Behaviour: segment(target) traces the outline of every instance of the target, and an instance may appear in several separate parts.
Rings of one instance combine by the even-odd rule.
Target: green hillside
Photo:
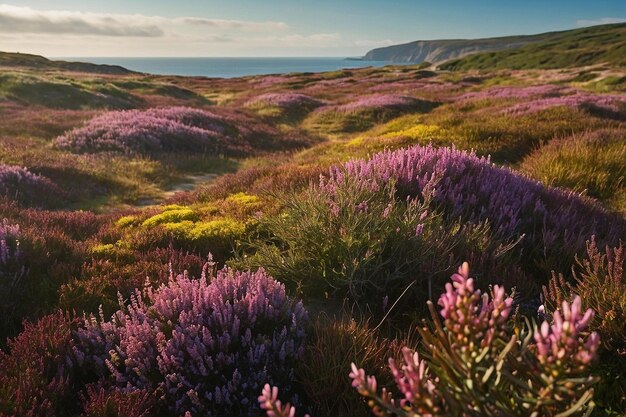
[[[60,61],[50,60],[42,56],[29,54],[4,52],[0,52],[0,67],[16,67],[45,70],[65,70],[79,72],[119,75],[130,74],[134,72],[120,66],[114,65],[100,65],[89,63]]]
[[[613,66],[626,67],[626,23],[596,26],[562,32],[557,32],[548,40],[528,44],[519,48],[470,55],[463,58],[449,61],[439,66],[440,69],[449,70],[492,69],[548,69],[583,66],[606,63]]]

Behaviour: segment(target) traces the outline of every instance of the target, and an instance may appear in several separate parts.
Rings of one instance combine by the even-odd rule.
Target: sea
[[[254,75],[277,74],[300,72],[317,72],[332,71],[342,69],[369,67],[373,66],[378,67],[391,64],[391,62],[383,61],[370,61],[337,57],[295,58],[176,58],[156,57],[152,58],[106,57],[58,57],[52,59],[59,59],[70,61],[89,62],[99,64],[119,65],[128,69],[140,72],[163,75],[202,76],[210,77],[231,78]]]

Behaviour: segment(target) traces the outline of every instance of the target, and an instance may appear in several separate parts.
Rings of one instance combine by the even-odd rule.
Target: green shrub
[[[384,298],[391,303],[406,290],[411,289],[399,305],[404,305],[410,294],[425,302],[431,292],[442,288],[442,280],[459,259],[473,259],[486,269],[491,265],[510,265],[506,244],[492,237],[487,222],[477,225],[446,222],[440,214],[429,209],[430,196],[425,195],[423,199],[398,199],[393,182],[377,192],[357,187],[353,179],[348,179],[332,194],[314,185],[300,195],[279,197],[284,211],[279,215],[260,219],[259,229],[271,237],[264,239],[260,236],[249,244],[233,264],[265,268],[278,279],[290,283],[308,296],[348,295],[367,309],[380,311]]]

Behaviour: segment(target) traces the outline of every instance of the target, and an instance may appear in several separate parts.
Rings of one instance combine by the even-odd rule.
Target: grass
[[[547,184],[571,189],[606,202],[611,209],[621,212],[626,213],[626,153],[626,132],[620,129],[591,132],[583,132],[579,134],[555,139],[535,151],[522,161],[520,169],[535,178]]]
[[[439,68],[444,70],[463,71],[476,69],[481,70],[508,69],[545,69],[575,67],[580,67],[598,64],[608,64],[618,67],[626,67],[626,24],[596,26],[568,31],[554,33],[550,38],[539,42],[534,42],[521,47],[495,52],[478,53],[442,64]]]

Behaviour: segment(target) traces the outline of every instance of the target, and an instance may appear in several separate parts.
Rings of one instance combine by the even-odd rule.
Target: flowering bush
[[[174,151],[212,151],[216,153],[222,153],[227,150],[229,145],[224,136],[225,127],[223,118],[209,112],[181,107],[154,109],[143,111],[137,110],[109,112],[90,120],[85,126],[71,131],[55,140],[56,147],[77,152],[94,152],[111,151],[148,153]]]
[[[522,87],[502,86],[493,87],[481,91],[466,93],[456,98],[461,101],[468,100],[504,99],[522,99],[537,98],[558,97],[565,93],[571,92],[571,89],[562,86],[550,84],[543,85],[538,85]]]
[[[34,174],[25,168],[0,164],[0,197],[5,197],[23,204],[31,206],[44,206],[47,204],[54,204],[63,193],[57,185],[47,178],[39,175]]]
[[[54,416],[63,411],[69,415],[71,410],[76,411],[78,400],[73,388],[72,371],[75,364],[72,360],[71,343],[72,321],[61,312],[42,317],[36,324],[27,323],[23,333],[8,343],[7,353],[0,351],[0,414],[10,416]]]
[[[267,93],[252,98],[244,104],[247,107],[257,110],[261,115],[287,117],[303,116],[313,110],[323,105],[323,102],[307,95],[298,93],[287,92],[285,93]]]
[[[83,366],[92,366],[107,381],[121,389],[131,390],[142,389],[159,392],[170,413],[183,416],[187,412],[207,416],[242,415],[255,408],[255,398],[265,382],[280,383],[289,390],[294,379],[294,366],[303,353],[307,314],[301,303],[295,303],[286,296],[284,286],[275,281],[262,270],[255,272],[238,272],[224,268],[209,283],[205,274],[198,280],[193,280],[184,275],[171,278],[169,283],[154,290],[148,288],[144,294],[137,292],[126,309],[120,310],[108,321],[89,318],[78,332],[78,357]]]
[[[3,219],[0,223],[0,333],[0,337],[6,334],[7,328],[10,329],[16,319],[16,310],[19,310],[19,306],[23,288],[22,281],[27,274],[27,270],[20,245],[21,234],[19,225],[10,223],[7,219]]]
[[[572,193],[549,187],[520,175],[508,169],[495,166],[486,158],[479,157],[473,152],[460,151],[454,148],[415,147],[391,152],[387,151],[376,154],[369,160],[356,160],[331,168],[328,178],[321,182],[325,192],[332,196],[348,177],[355,179],[363,189],[382,190],[389,181],[396,181],[400,196],[420,197],[425,194],[432,195],[433,208],[442,209],[449,218],[473,222],[488,221],[494,234],[508,240],[522,239],[521,246],[525,251],[527,259],[534,259],[529,265],[531,269],[539,267],[541,274],[548,274],[552,270],[564,270],[572,264],[575,254],[585,246],[585,241],[592,235],[596,235],[598,240],[615,243],[626,234],[626,222],[621,218],[611,215],[595,204]]]
[[[368,95],[345,104],[331,107],[327,106],[316,110],[313,114],[312,122],[318,127],[333,132],[343,131],[348,132],[366,130],[377,123],[385,122],[393,118],[409,112],[427,112],[433,109],[437,103],[406,96],[380,94]]]
[[[595,357],[600,341],[597,333],[586,334],[585,329],[593,317],[593,310],[582,312],[580,298],[575,298],[571,304],[564,302],[561,311],[555,311],[552,323],[545,321],[537,328],[520,328],[509,323],[513,300],[506,296],[503,287],[494,286],[491,296],[474,289],[474,280],[469,277],[469,269],[466,262],[453,277],[438,301],[443,322],[439,319],[433,305],[429,302],[434,324],[420,329],[426,354],[421,356],[406,347],[402,365],[390,359],[390,367],[401,395],[397,399],[385,388],[379,393],[376,378],[353,364],[350,375],[354,387],[369,400],[370,406],[376,415],[419,416],[423,415],[444,416],[529,416],[582,415],[589,408],[596,379],[588,374],[588,368]]]
[[[504,110],[505,114],[524,115],[559,106],[574,107],[578,107],[592,112],[619,113],[621,108],[626,102],[626,95],[601,95],[584,92],[577,92],[573,94],[556,97],[551,97],[539,98],[514,105]]]
[[[168,107],[145,110],[118,111],[105,113],[92,119],[82,127],[72,130],[57,138],[54,143],[57,148],[82,153],[104,152],[109,151],[126,153],[157,154],[165,152],[208,152],[216,155],[223,154],[231,156],[247,155],[257,150],[298,147],[306,145],[306,140],[285,135],[279,137],[275,130],[239,113],[222,111],[224,115],[204,110],[183,107]]]

